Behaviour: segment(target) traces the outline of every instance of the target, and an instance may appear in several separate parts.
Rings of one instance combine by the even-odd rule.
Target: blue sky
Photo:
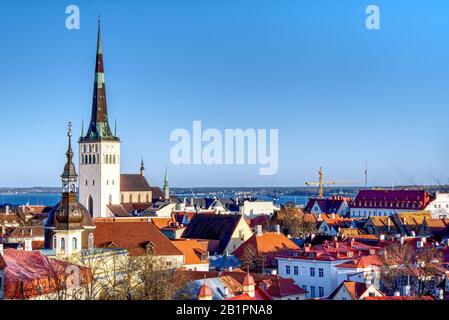
[[[67,120],[73,121],[75,133],[81,131],[81,120],[89,121],[93,86],[97,15],[101,13],[109,118],[118,120],[118,131],[122,140],[122,172],[138,171],[141,155],[145,160],[150,184],[162,185],[165,164],[169,165],[171,186],[303,186],[305,180],[315,180],[319,166],[323,166],[327,178],[357,180],[362,184],[365,160],[369,160],[369,184],[436,183],[449,181],[449,18],[449,4],[445,1],[253,0],[244,0],[64,1],[2,1],[0,5],[0,106],[1,110],[0,139],[0,186],[58,186],[65,158]],[[205,128],[279,128],[279,170],[275,176],[259,176],[257,166],[170,166],[170,132],[177,128],[191,129],[193,120],[201,120]],[[379,5],[381,12],[381,31],[370,31],[365,28],[365,8],[370,4]],[[71,4],[79,5],[81,13],[81,29],[69,31],[65,27],[65,7]]]

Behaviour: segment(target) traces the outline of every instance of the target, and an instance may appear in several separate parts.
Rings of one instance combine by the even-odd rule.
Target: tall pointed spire
[[[104,73],[103,54],[101,30],[101,21],[99,16],[98,21],[98,31],[97,42],[96,59],[95,74],[93,96],[91,119],[86,136],[81,138],[83,140],[118,140],[118,138],[113,135],[109,125],[108,119],[107,106],[105,83]]]
[[[144,176],[145,174],[145,170],[143,156],[142,157],[141,161],[140,172],[141,176]]]
[[[165,200],[169,200],[169,193],[168,176],[167,167],[166,165],[165,170],[164,184],[163,188],[164,194],[164,198]]]

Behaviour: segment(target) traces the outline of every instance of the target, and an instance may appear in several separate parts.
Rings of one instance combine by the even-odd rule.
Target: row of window
[[[82,152],[85,153],[89,152],[90,153],[94,152],[97,153],[98,151],[98,145],[94,144],[90,144],[92,145],[83,145],[82,148]]]
[[[318,277],[323,278],[324,276],[324,269],[322,268],[318,268]],[[310,267],[310,275],[311,277],[315,277],[316,273],[316,271],[315,267]],[[295,275],[299,275],[299,268],[298,266],[294,266],[293,269],[293,274]],[[291,267],[288,265],[286,265],[286,274],[289,275],[291,274]]]
[[[129,194],[128,198],[128,202],[133,204],[134,200],[133,194]],[[140,203],[142,202],[143,198],[139,193],[137,197],[137,202]],[[145,202],[151,202],[149,193],[148,195],[147,193],[145,197]],[[125,197],[122,193],[121,198],[121,203],[125,203]]]
[[[81,155],[81,164],[98,164],[99,162],[99,155],[97,154],[83,154],[85,155]],[[108,164],[118,164],[119,162],[119,156],[114,154],[107,154],[103,155],[103,163]]]
[[[93,248],[94,246],[94,237],[93,233],[90,233],[88,237],[88,248]],[[73,237],[72,240],[72,250],[77,250],[78,248],[78,239],[75,237]],[[65,238],[61,238],[61,241],[60,246],[62,251],[65,251]],[[57,239],[55,234],[53,237],[53,249],[56,250],[57,246]]]
[[[314,286],[310,286],[310,294],[312,298],[316,298],[316,287]],[[318,287],[318,297],[324,297],[324,287],[320,287],[322,286]],[[307,290],[307,286],[306,285],[302,285],[302,288],[305,290]]]

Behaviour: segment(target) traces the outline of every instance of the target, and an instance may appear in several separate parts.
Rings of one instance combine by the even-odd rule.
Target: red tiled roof
[[[127,249],[130,255],[143,255],[147,254],[147,248],[149,245],[153,247],[155,255],[159,255],[163,256],[168,255],[182,255],[182,252],[173,245],[169,239],[165,237],[155,225],[147,219],[146,220],[136,221],[132,219],[127,220],[127,218],[120,218],[116,219],[95,219],[94,222],[96,226],[94,239],[96,247],[106,247],[112,243],[121,248]]]
[[[314,205],[317,204],[320,208],[321,212],[330,214],[331,213],[337,213],[343,203],[347,202],[347,199],[341,198],[334,198],[324,199],[314,198],[310,198],[304,209],[304,212],[311,212]]]
[[[426,192],[423,190],[402,190],[380,189],[374,189],[370,190],[360,190],[354,201],[349,205],[354,208],[383,208],[388,209],[423,210],[431,202],[431,194]]]
[[[151,189],[145,177],[140,174],[121,174],[120,177],[120,191],[122,192],[143,191],[151,191]]]
[[[275,255],[283,251],[299,250],[300,249],[294,242],[287,238],[284,234],[280,233],[272,232],[265,232],[258,236],[255,234],[252,236],[233,252],[239,258],[244,255],[246,248],[252,247],[260,254],[264,255],[266,259],[266,263],[270,264],[273,262]]]
[[[372,266],[382,266],[383,264],[379,256],[377,255],[367,255],[369,256],[364,256],[338,265],[335,267],[346,268],[355,268],[359,269],[360,268],[364,268]]]
[[[370,245],[355,241],[350,240],[342,241],[332,241],[330,242],[326,240],[323,244],[319,244],[312,247],[304,247],[303,249],[283,254],[281,253],[275,256],[279,258],[284,258],[304,260],[310,260],[333,261],[353,259],[359,257],[369,255],[378,251],[379,247]]]
[[[159,229],[166,228],[164,227],[169,227],[173,219],[170,217],[153,217],[155,218],[151,218],[151,222]]]
[[[49,258],[37,251],[29,251],[10,249],[3,250],[3,257],[7,266],[5,269],[4,295],[6,299],[30,299],[38,296],[55,292],[60,288],[58,284],[59,281],[66,278],[68,274],[66,273],[67,267],[71,265],[67,262]],[[78,266],[82,273],[84,281],[90,281],[91,277],[90,269]]]

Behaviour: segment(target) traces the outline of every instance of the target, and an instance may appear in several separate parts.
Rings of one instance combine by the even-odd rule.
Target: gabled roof
[[[264,255],[266,258],[266,262],[269,266],[274,259],[275,255],[281,252],[296,250],[300,249],[294,242],[287,238],[284,234],[280,233],[272,232],[266,232],[259,235],[255,234],[252,236],[233,252],[237,257],[241,258],[245,253],[246,248],[252,247],[260,254]]]
[[[208,245],[207,241],[201,240],[188,239],[182,240],[172,240],[172,242],[175,246],[177,248],[184,254],[185,260],[185,264],[204,264],[209,262],[208,258],[205,260],[201,260],[201,256],[208,253],[207,249]]]
[[[316,204],[320,207],[321,212],[330,214],[331,213],[337,213],[343,203],[346,203],[346,199],[338,198],[321,199],[317,198],[311,198],[308,202],[304,208],[304,212],[311,212],[313,208]]]
[[[441,237],[447,236],[449,233],[449,219],[437,219],[429,218],[431,219],[426,219],[423,223],[429,230],[432,234],[432,236]]]
[[[231,215],[209,214],[195,214],[182,235],[183,238],[200,239],[205,239],[218,240],[219,242],[217,250],[220,253],[224,251],[229,242],[233,233],[241,219],[243,219],[242,215]]]
[[[355,300],[359,300],[362,295],[366,292],[370,286],[365,283],[352,281],[344,281],[329,295],[328,299],[333,299],[338,293],[343,288],[345,288],[351,297]]]
[[[36,237],[44,237],[44,230],[43,226],[21,226],[16,228],[15,228],[13,232],[10,233],[9,237],[12,238],[20,238],[31,237],[29,238]]]
[[[120,248],[127,249],[130,255],[138,256],[148,254],[147,247],[150,244],[154,250],[154,254],[158,256],[182,255],[182,252],[173,245],[169,239],[165,237],[155,225],[149,221],[136,221],[133,219],[126,220],[116,219],[93,219],[96,226],[94,237],[95,247],[104,247],[113,242]]]
[[[138,174],[121,174],[120,177],[120,191],[123,192],[143,191],[148,192],[146,191],[151,191],[151,188],[148,183],[144,175]]]

